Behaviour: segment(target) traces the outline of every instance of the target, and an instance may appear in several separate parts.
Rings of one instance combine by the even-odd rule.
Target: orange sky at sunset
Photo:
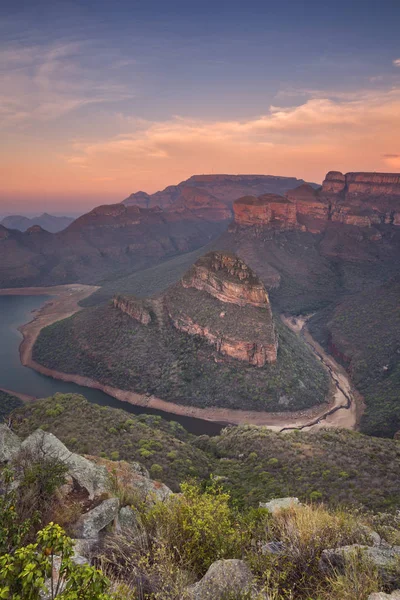
[[[27,142],[22,151],[2,149],[0,175],[2,195],[29,208],[26,198],[31,198],[32,209],[38,198],[60,198],[60,206],[65,206],[63,199],[70,199],[69,210],[79,210],[83,204],[120,201],[132,192],[141,189],[151,192],[184,179],[195,173],[258,173],[295,176],[320,183],[326,171],[333,169],[345,171],[353,170],[400,171],[400,90],[391,90],[385,93],[371,94],[337,101],[321,98],[314,98],[297,107],[286,109],[272,108],[263,116],[241,121],[196,121],[177,117],[165,122],[133,122],[127,119],[125,124],[126,132],[94,141],[80,140],[66,143],[62,148],[35,147]]]
[[[244,10],[243,3],[232,0],[228,7],[207,1],[195,8],[189,3],[156,3],[156,13],[148,3],[118,3],[118,9],[105,2],[53,2],[28,0],[24,10],[15,10],[12,1],[6,0],[0,15],[0,213],[51,211],[59,213],[83,212],[98,204],[118,202],[137,190],[153,192],[199,173],[242,173],[293,176],[320,183],[328,170],[355,171],[400,171],[400,53],[396,20],[378,4],[361,18],[357,11],[343,23],[338,0],[334,9],[314,0],[304,6],[294,2],[269,3],[255,2],[256,11]]]

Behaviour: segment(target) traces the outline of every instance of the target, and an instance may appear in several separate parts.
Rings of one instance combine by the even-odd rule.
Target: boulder
[[[119,503],[118,498],[110,498],[102,502],[96,507],[80,517],[75,527],[75,532],[78,537],[82,539],[87,539],[96,538],[99,532],[118,517]]]
[[[117,531],[120,531],[128,529],[131,530],[136,530],[138,525],[137,516],[136,512],[129,506],[126,506],[121,508],[118,514],[117,527]]]
[[[268,502],[264,503],[260,502],[259,505],[261,508],[265,508],[273,514],[283,509],[287,509],[293,506],[300,505],[299,499],[295,497],[286,497],[282,498],[274,499]]]
[[[112,461],[103,458],[92,456],[86,457],[94,464],[106,469],[110,478],[118,480],[118,485],[126,491],[131,490],[133,494],[138,496],[139,499],[149,504],[153,504],[160,501],[164,502],[173,492],[163,483],[150,479],[147,470],[138,463],[129,463],[125,461]]]
[[[66,464],[68,468],[68,474],[83,488],[88,492],[90,500],[107,492],[108,480],[107,472],[105,468],[97,465],[83,457],[68,450],[66,446],[52,434],[38,429],[22,442],[21,448],[30,450],[38,453],[44,457],[53,458],[57,458]]]
[[[244,561],[236,559],[215,561],[210,567],[202,579],[188,590],[190,600],[223,600],[238,592],[250,594],[250,598],[259,598],[254,588],[254,578],[248,566]]]
[[[0,463],[8,462],[19,452],[21,445],[21,441],[11,430],[5,423],[0,426]]]
[[[400,559],[400,546],[368,546],[357,544],[341,547],[334,549],[327,549],[322,552],[320,563],[320,568],[324,573],[328,572],[332,569],[341,570],[343,569],[347,560],[356,553],[360,553],[373,564],[377,568],[382,581],[386,585],[393,587],[400,584],[400,572],[398,567]]]

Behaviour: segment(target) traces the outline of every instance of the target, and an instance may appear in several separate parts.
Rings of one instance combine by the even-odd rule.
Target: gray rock
[[[9,462],[19,452],[21,445],[21,441],[11,430],[5,423],[0,426],[0,463]]]
[[[236,559],[215,561],[210,567],[202,579],[188,590],[189,597],[193,600],[222,600],[231,594],[233,598],[235,593],[250,593],[253,599],[259,598],[253,586],[254,582],[254,578],[248,566],[244,561]]]
[[[320,568],[323,572],[327,572],[333,568],[339,571],[343,569],[347,560],[355,553],[359,552],[369,560],[377,569],[383,583],[391,586],[400,585],[400,579],[399,565],[400,555],[400,546],[386,547],[388,546],[367,546],[355,544],[334,549],[327,549],[323,551],[320,561]]]
[[[66,446],[52,434],[38,429],[22,442],[21,448],[36,452],[45,457],[52,457],[57,458],[65,463],[68,468],[68,474],[82,487],[88,492],[90,499],[101,495],[107,491],[108,476],[105,468],[96,464],[77,454],[70,452]]]
[[[367,542],[374,546],[380,546],[383,542],[383,541],[380,535],[375,531],[371,528],[365,525],[361,525],[361,529],[364,534],[366,538]]]
[[[97,535],[96,537],[83,539],[79,538],[73,540],[74,544],[74,556],[78,557],[82,557],[90,563],[92,558],[96,553],[96,549],[98,545],[99,540]]]
[[[273,515],[280,510],[289,508],[297,505],[301,505],[298,498],[294,497],[286,497],[284,498],[274,499],[268,502],[264,503],[260,502],[259,505],[261,508],[265,508],[269,510]]]
[[[261,553],[265,555],[266,554],[279,554],[283,552],[285,548],[284,544],[280,541],[273,541],[261,545]]]
[[[368,600],[400,600],[400,590],[396,590],[391,593],[392,594],[387,594],[383,592],[375,593],[371,594],[368,598]]]
[[[80,517],[75,527],[75,533],[79,538],[84,539],[96,538],[99,532],[117,518],[119,507],[119,502],[118,498],[111,498],[104,501],[96,507]]]
[[[120,531],[128,529],[131,530],[137,530],[138,523],[137,518],[137,514],[130,506],[126,506],[121,508],[118,514],[117,527],[117,531]]]

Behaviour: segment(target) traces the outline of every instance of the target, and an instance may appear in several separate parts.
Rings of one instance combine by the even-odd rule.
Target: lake
[[[197,435],[206,434],[216,436],[224,425],[203,420],[172,414],[162,411],[135,406],[118,400],[101,391],[71,383],[54,379],[41,374],[21,364],[19,354],[19,346],[23,337],[17,328],[32,319],[32,311],[40,308],[49,296],[0,296],[0,387],[36,397],[48,397],[58,392],[63,393],[74,393],[83,395],[88,401],[98,404],[122,409],[130,413],[159,415],[165,419],[178,422],[189,431]]]

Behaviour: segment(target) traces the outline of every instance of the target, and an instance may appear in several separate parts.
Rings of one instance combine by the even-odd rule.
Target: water
[[[19,356],[19,346],[23,337],[17,328],[32,319],[32,311],[41,307],[49,296],[0,296],[0,387],[39,398],[51,396],[57,392],[82,394],[88,401],[98,404],[122,409],[130,413],[159,415],[165,419],[179,422],[186,429],[192,433],[199,435],[203,434],[218,435],[223,425],[199,419],[176,415],[162,411],[135,406],[118,400],[100,391],[72,383],[60,381],[41,374],[21,364]]]

